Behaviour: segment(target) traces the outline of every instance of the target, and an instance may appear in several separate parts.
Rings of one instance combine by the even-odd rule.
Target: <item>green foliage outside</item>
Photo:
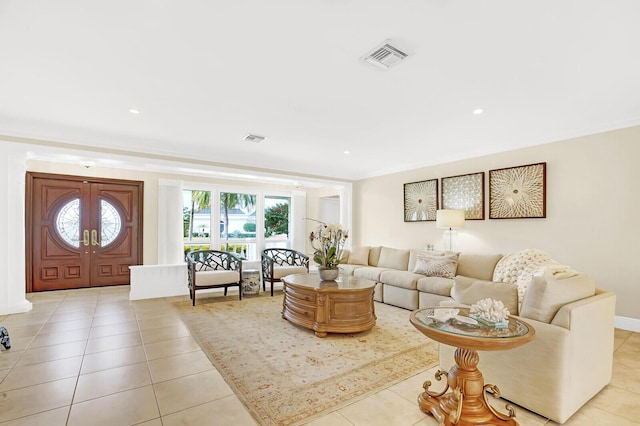
[[[229,209],[237,208],[249,210],[253,209],[256,204],[256,196],[249,194],[227,193],[220,193],[220,200],[223,210],[223,214],[222,219],[225,225],[224,227],[223,238],[225,241],[229,236],[228,232],[229,218]]]
[[[274,235],[279,235],[286,234],[288,237],[289,229],[289,207],[288,203],[277,203],[275,206],[265,209],[265,237],[270,237]]]
[[[243,230],[248,233],[255,233],[256,231],[256,224],[254,223],[248,222],[243,225]]]
[[[187,237],[189,234],[190,223],[191,217],[190,209],[186,207],[183,210],[183,237]]]

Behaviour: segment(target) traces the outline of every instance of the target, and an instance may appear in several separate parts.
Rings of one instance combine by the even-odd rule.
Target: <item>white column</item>
[[[306,221],[302,219],[307,216],[306,209],[306,192],[302,191],[292,191],[290,218],[294,219],[290,222],[291,234],[291,248],[299,251],[303,253],[305,252],[306,242]]]
[[[22,146],[2,141],[0,145],[0,201],[0,235],[4,236],[0,240],[0,315],[25,312],[31,310],[32,304],[26,298],[25,251],[25,223],[24,216],[25,196],[26,150]]]
[[[179,264],[184,262],[183,239],[183,205],[182,182],[178,181],[160,179],[158,189],[158,264]]]
[[[349,230],[350,234],[348,239],[346,243],[346,247],[350,249],[353,239],[352,232],[353,228],[352,217],[352,184],[348,183],[343,185],[339,192],[340,202],[340,223],[342,224],[343,228]]]

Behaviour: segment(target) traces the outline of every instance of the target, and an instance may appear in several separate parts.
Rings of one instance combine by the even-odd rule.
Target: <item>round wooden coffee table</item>
[[[341,276],[335,281],[321,281],[317,273],[311,274],[292,274],[282,278],[284,294],[283,301],[282,317],[293,323],[315,331],[316,336],[325,338],[328,332],[337,333],[352,333],[364,331],[372,328],[376,321],[373,297],[375,285],[375,281],[349,276]]]
[[[494,409],[488,402],[487,391],[491,391],[495,398],[501,396],[498,387],[494,385],[484,384],[483,376],[477,368],[479,360],[478,351],[508,350],[522,345],[534,339],[535,331],[531,325],[513,317],[508,317],[508,328],[497,328],[480,324],[469,324],[468,309],[458,307],[460,318],[453,317],[445,320],[434,316],[435,310],[444,308],[427,308],[414,311],[410,316],[411,323],[426,336],[441,343],[457,347],[454,356],[455,364],[448,373],[439,369],[435,376],[438,381],[444,374],[447,378],[447,385],[442,392],[433,392],[429,390],[432,382],[426,381],[423,386],[425,391],[418,396],[418,403],[422,411],[433,416],[441,425],[492,425],[517,426],[515,419],[515,409],[508,403],[506,407],[509,413],[505,415]]]

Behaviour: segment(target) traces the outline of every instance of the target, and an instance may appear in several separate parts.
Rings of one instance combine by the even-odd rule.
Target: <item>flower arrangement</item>
[[[313,260],[323,268],[337,268],[337,265],[343,262],[344,258],[343,250],[344,244],[348,236],[348,230],[343,230],[341,224],[329,224],[313,219],[308,219],[319,223],[316,231],[310,233],[309,239],[314,250]]]
[[[469,312],[471,317],[487,325],[491,325],[500,328],[509,326],[507,320],[510,313],[507,308],[503,305],[502,301],[496,300],[489,298],[485,298],[472,305]]]

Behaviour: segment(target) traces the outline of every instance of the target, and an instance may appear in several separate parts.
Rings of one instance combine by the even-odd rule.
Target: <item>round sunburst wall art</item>
[[[528,218],[546,218],[546,162],[528,165],[494,170],[489,170],[490,203],[489,210],[491,219]]]
[[[438,206],[438,179],[429,180],[404,184],[404,222],[427,221],[436,221],[436,213]]]

